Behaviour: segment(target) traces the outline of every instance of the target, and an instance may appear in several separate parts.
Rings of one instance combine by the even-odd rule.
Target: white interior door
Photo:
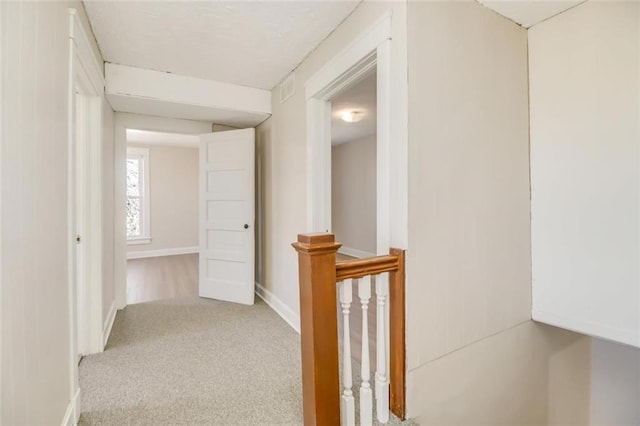
[[[252,305],[254,302],[254,263],[255,257],[254,204],[255,179],[254,181],[255,132],[253,128],[200,135],[200,244],[199,267],[199,296]]]
[[[85,290],[85,254],[84,250],[85,246],[83,239],[85,235],[84,222],[85,215],[86,167],[86,133],[84,111],[84,96],[76,91],[76,112],[74,150],[73,154],[75,168],[72,173],[73,187],[74,191],[72,195],[74,206],[72,213],[73,228],[72,237],[75,243],[73,251],[73,277],[73,286],[75,293],[75,305],[76,349],[79,362],[81,355],[87,354],[87,330],[86,317],[84,316],[86,295]]]

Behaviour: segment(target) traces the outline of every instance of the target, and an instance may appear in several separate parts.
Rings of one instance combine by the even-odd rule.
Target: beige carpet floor
[[[102,353],[83,358],[80,365],[80,384],[82,391],[82,425],[302,425],[302,414],[299,335],[262,301],[258,299],[253,307],[197,298],[184,298],[131,305],[118,312],[106,350]],[[399,424],[396,418],[389,424]]]

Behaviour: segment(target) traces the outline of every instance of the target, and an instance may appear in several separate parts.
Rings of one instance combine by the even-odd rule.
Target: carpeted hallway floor
[[[302,425],[302,393],[300,371],[300,336],[262,301],[257,298],[254,307],[192,297],[132,305],[118,312],[107,348],[103,353],[84,357],[80,365],[80,384],[82,391],[82,407],[80,425]],[[399,424],[395,418],[390,424]]]
[[[258,300],[254,307],[196,298],[188,298],[131,305],[117,315],[109,342],[104,353],[85,357],[80,364],[80,383],[82,390],[82,412],[80,425],[107,424],[113,425],[136,424],[161,425],[173,424],[274,425],[299,424],[302,417],[299,336],[263,302]]]

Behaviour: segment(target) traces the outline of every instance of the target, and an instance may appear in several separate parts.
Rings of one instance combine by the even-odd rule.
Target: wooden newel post
[[[405,336],[405,251],[401,249],[397,249],[391,248],[390,254],[398,257],[398,270],[389,273],[390,297],[390,343],[390,408],[393,413],[402,420],[406,419],[406,359],[405,349],[406,345]]]
[[[336,293],[336,253],[342,244],[336,243],[334,234],[300,234],[296,243],[292,244],[298,253],[300,298],[300,312],[302,359],[303,405],[305,426],[340,425],[340,403],[337,316]]]

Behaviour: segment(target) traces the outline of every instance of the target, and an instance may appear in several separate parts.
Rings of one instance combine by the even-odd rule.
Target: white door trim
[[[313,97],[318,97],[322,94],[326,95],[327,88],[333,87],[337,80],[346,73],[357,68],[356,65],[361,61],[375,53],[378,46],[386,40],[391,39],[391,24],[392,12],[388,11],[344,49],[334,57],[322,68],[305,82],[305,95],[307,100]]]
[[[329,99],[342,89],[355,83],[373,68],[377,68],[377,253],[385,253],[389,250],[391,229],[390,216],[390,166],[391,137],[390,114],[391,92],[391,63],[390,48],[392,13],[385,14],[375,23],[308,80],[305,84],[305,93],[307,101],[307,232],[326,232],[331,230],[331,106]]]
[[[93,52],[87,35],[78,17],[75,9],[69,9],[69,64],[68,87],[68,220],[68,250],[70,349],[70,399],[75,398],[79,389],[78,378],[77,354],[99,352],[103,351],[102,290],[102,104],[104,93],[104,80],[99,62]],[[78,303],[78,284],[76,278],[76,247],[75,236],[76,215],[76,197],[80,197],[80,201],[84,207],[82,217],[85,235],[81,235],[84,261],[82,267],[85,272],[82,300]],[[85,180],[87,184],[82,194],[76,194],[75,180],[76,168],[76,112],[83,117],[80,129],[85,138],[84,158],[87,166]],[[76,424],[79,419],[80,408],[74,413]],[[76,90],[79,90],[81,102],[77,103]],[[82,329],[78,329],[78,319],[83,325]]]

